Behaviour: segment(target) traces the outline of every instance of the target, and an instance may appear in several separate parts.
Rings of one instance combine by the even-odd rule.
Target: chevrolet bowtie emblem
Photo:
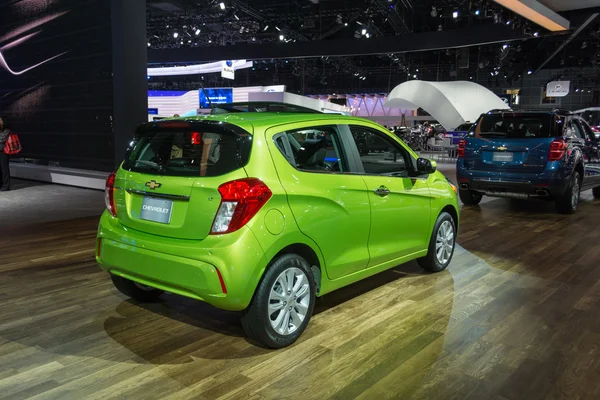
[[[162,184],[155,181],[155,180],[151,180],[153,181],[146,182],[145,186],[152,190],[154,190],[161,187],[162,185]]]
[[[502,151],[507,150],[507,148],[503,146],[501,146],[496,149]]]

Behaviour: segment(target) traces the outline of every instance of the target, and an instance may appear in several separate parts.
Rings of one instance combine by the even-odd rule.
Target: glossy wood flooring
[[[320,299],[315,316],[301,340],[291,348],[275,351],[260,348],[245,339],[237,316],[188,299],[168,295],[161,304],[143,305],[130,302],[114,289],[108,276],[96,267],[93,256],[96,218],[87,218],[0,231],[0,399],[11,399],[367,399],[600,399],[600,204],[587,195],[575,216],[558,216],[550,203],[515,204],[505,200],[492,200],[477,208],[463,208],[460,246],[449,269],[439,274],[425,274],[412,262]]]

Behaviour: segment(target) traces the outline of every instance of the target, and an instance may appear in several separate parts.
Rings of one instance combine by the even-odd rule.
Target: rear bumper
[[[202,240],[186,240],[161,237],[131,230],[122,226],[118,220],[106,213],[102,216],[99,226],[96,258],[101,268],[113,274],[153,287],[206,302],[223,309],[232,310],[244,310],[249,304],[267,263],[262,249],[251,229],[245,228],[228,235],[210,236]],[[219,273],[223,279],[227,293],[222,290]]]
[[[562,177],[560,172],[554,170],[546,171],[536,174],[526,174],[508,173],[493,171],[476,171],[468,170],[462,167],[459,160],[457,167],[457,181],[460,188],[467,189],[499,196],[505,196],[518,195],[530,197],[556,197],[564,194],[569,184],[569,180]]]

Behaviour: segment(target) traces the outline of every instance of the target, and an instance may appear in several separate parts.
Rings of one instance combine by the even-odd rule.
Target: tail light
[[[550,149],[548,157],[548,161],[558,161],[562,159],[565,155],[567,151],[568,147],[567,143],[563,140],[554,140],[550,145]]]
[[[222,199],[211,230],[211,234],[221,234],[233,232],[238,230],[246,224],[264,205],[271,198],[272,193],[268,187],[260,179],[253,178],[232,181],[221,185],[218,189]]]
[[[464,158],[465,153],[466,141],[465,139],[461,139],[458,144],[457,151],[457,158]]]
[[[117,216],[116,210],[116,206],[114,198],[115,184],[116,172],[112,172],[107,179],[105,189],[105,204],[107,209],[113,217]]]

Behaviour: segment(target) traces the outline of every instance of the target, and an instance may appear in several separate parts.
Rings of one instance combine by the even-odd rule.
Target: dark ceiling
[[[219,55],[233,49],[243,49],[245,53],[258,55],[254,60],[254,68],[237,72],[234,85],[286,84],[290,91],[307,94],[356,91],[367,92],[386,92],[392,87],[408,79],[440,80],[469,79],[487,83],[491,86],[510,85],[529,71],[534,71],[547,61],[543,68],[561,69],[567,75],[580,75],[579,68],[590,67],[596,70],[578,77],[582,85],[600,84],[600,17],[593,20],[565,46],[565,41],[598,10],[590,9],[567,11],[560,13],[573,24],[569,32],[553,34],[508,11],[492,1],[444,0],[227,0],[148,0],[147,14],[149,55],[150,61],[157,54],[186,56],[174,60],[179,64],[196,61],[209,53]],[[374,55],[366,55],[275,58],[261,58],[260,54],[267,48],[286,50],[285,46],[302,48],[305,54],[321,49],[334,48],[341,42],[357,48],[368,48],[367,43],[399,43],[409,37],[414,48],[419,48],[421,38],[433,36],[446,39],[444,49],[431,51],[391,52]],[[202,76],[152,78],[151,85],[170,87],[197,87],[197,81],[202,78],[207,86],[231,86],[231,81],[223,81],[217,73]],[[498,39],[466,48],[454,48],[451,42],[458,33],[500,29]],[[440,48],[431,45],[431,38],[423,42],[423,48]],[[548,57],[560,49],[553,58]],[[476,44],[478,37],[471,37]]]

